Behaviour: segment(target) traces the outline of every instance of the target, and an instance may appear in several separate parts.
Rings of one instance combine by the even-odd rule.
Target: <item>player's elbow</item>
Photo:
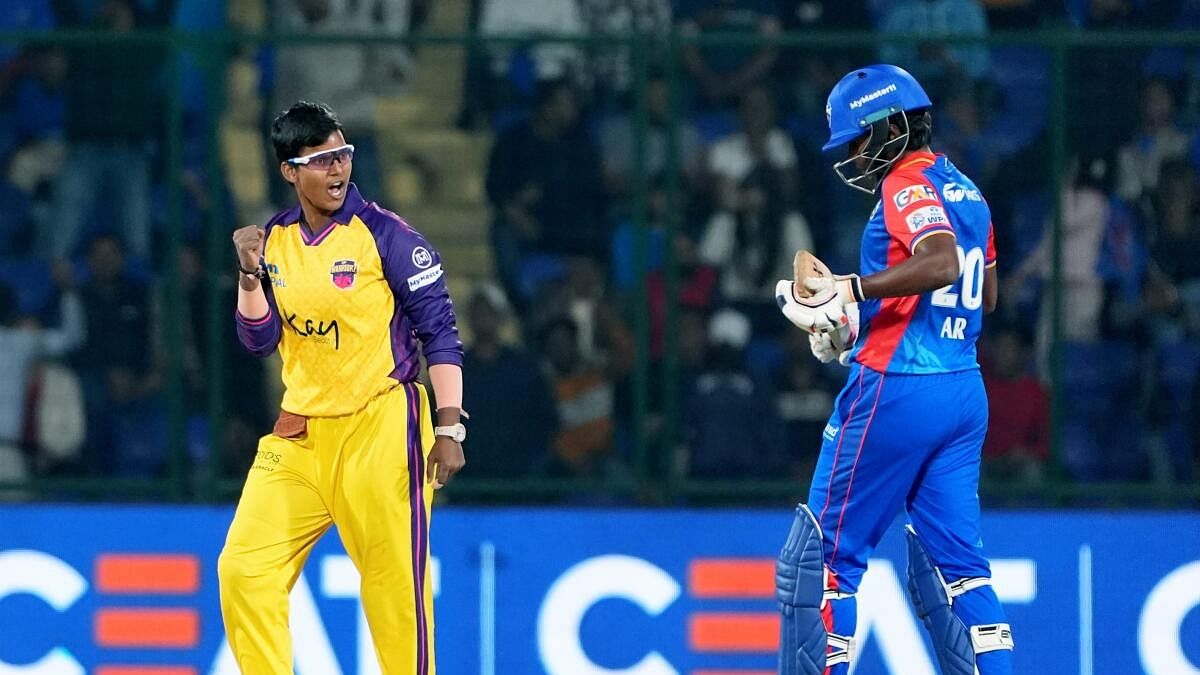
[[[277,344],[276,342],[261,343],[242,340],[242,345],[246,352],[257,358],[266,358],[275,352]]]
[[[998,304],[998,299],[997,294],[993,292],[989,293],[985,292],[983,300],[983,310],[984,314],[990,314],[994,312]]]
[[[953,284],[958,280],[961,271],[959,261],[955,251],[953,255],[948,256],[942,255],[938,255],[930,264],[931,284],[935,289]]]

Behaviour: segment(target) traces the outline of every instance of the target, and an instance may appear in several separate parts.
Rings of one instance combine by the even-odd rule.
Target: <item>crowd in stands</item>
[[[1193,0],[906,0],[854,3],[813,0],[471,0],[465,31],[480,35],[607,35],[637,32],[650,50],[645,92],[634,92],[640,66],[629,45],[548,41],[472,43],[466,53],[458,128],[493,138],[484,178],[495,279],[456,299],[467,337],[466,407],[472,415],[468,475],[627,478],[633,474],[635,438],[645,436],[661,479],[807,479],[845,370],[812,360],[806,342],[777,314],[771,291],[799,247],[815,250],[835,271],[857,270],[859,232],[873,204],[840,183],[818,150],[826,135],[824,97],[837,79],[853,66],[886,60],[905,67],[924,83],[935,103],[933,146],[976,180],[992,207],[1002,286],[1000,310],[986,321],[979,355],[990,396],[991,429],[984,450],[985,479],[1036,489],[1055,476],[1077,481],[1195,481],[1200,451],[1200,232],[1200,50],[1182,47],[1074,50],[1068,59],[1066,132],[1069,166],[1055,195],[1049,167],[1052,56],[1036,46],[926,42],[820,49],[733,42],[686,47],[679,56],[675,106],[662,62],[668,34],[740,33],[768,38],[790,30],[851,30],[987,36],[992,29],[1200,28],[1200,3]],[[188,457],[198,465],[218,454],[231,477],[245,469],[256,437],[268,429],[277,393],[269,367],[237,350],[229,327],[223,391],[237,392],[215,449],[208,437],[210,286],[232,307],[233,276],[201,255],[209,222],[233,228],[228,185],[210,195],[207,87],[195,64],[183,62],[183,245],[177,263],[183,306],[167,306],[162,261],[168,227],[165,128],[169,59],[146,45],[106,41],[97,45],[0,45],[0,353],[0,482],[33,474],[160,476],[166,468],[165,349],[182,351]],[[262,121],[297,97],[325,99],[337,109],[356,148],[354,180],[369,198],[387,196],[379,148],[378,98],[402,96],[418,62],[410,47],[379,42],[307,45],[294,42],[258,49]],[[87,26],[109,35],[156,27],[211,28],[227,22],[202,0],[16,0],[0,19],[5,31]],[[268,26],[287,32],[403,34],[424,22],[430,3],[419,0],[274,0],[266,4]],[[635,413],[634,375],[642,315],[647,336],[649,409]],[[1050,387],[1061,371],[1062,454],[1051,458]],[[1055,350],[1050,280],[1061,277],[1061,349]],[[1061,265],[1054,270],[1050,222],[1057,199],[1062,213]],[[287,187],[267,170],[272,204],[286,203]],[[636,138],[638,100],[645,103],[644,136]],[[644,228],[635,207],[645,196]]]
[[[499,281],[532,347],[547,325],[558,331],[569,312],[545,319],[538,289],[564,283],[581,256],[609,270],[612,306],[648,311],[651,374],[662,378],[665,348],[677,354],[676,383],[651,382],[651,391],[677,391],[681,430],[675,447],[656,447],[674,477],[751,478],[807,475],[843,372],[813,362],[771,306],[770,286],[790,274],[790,254],[800,247],[817,250],[835,269],[856,269],[859,231],[870,206],[839,186],[816,149],[822,140],[824,95],[853,64],[884,60],[904,66],[924,82],[936,104],[934,146],[979,182],[993,209],[1001,254],[1002,310],[989,320],[979,357],[992,393],[993,432],[985,449],[985,474],[990,479],[1036,487],[1055,475],[1078,481],[1193,481],[1198,445],[1190,420],[1197,396],[1196,261],[1197,112],[1195,53],[1185,49],[1081,50],[1070,58],[1067,131],[1070,167],[1053,196],[1048,164],[1051,63],[1048,52],[1035,47],[930,43],[813,50],[734,43],[685,48],[680,59],[681,116],[671,117],[663,72],[649,68],[644,156],[648,196],[644,241],[645,297],[639,297],[634,258],[632,112],[636,100],[613,64],[629,64],[618,48],[507,44],[502,54],[480,52],[471,63],[459,126],[491,129],[497,137],[487,176]],[[1185,28],[1197,22],[1197,3],[1074,2],[1065,4],[924,0],[880,3],[676,1],[560,2],[556,11],[540,14],[527,3],[479,2],[472,29],[484,34],[569,26],[568,34],[640,29],[649,45],[661,44],[672,26],[682,35],[736,31],[768,37],[787,29],[871,29],[908,34],[949,32],[985,37],[991,29]],[[1062,456],[1050,463],[1050,385],[1053,377],[1050,281],[1054,276],[1049,222],[1055,198],[1062,203]],[[633,419],[626,399],[617,396],[615,457],[625,457]],[[667,300],[664,261],[669,253],[678,266],[678,296]],[[667,205],[667,165],[674,161],[682,197]],[[666,327],[667,302],[679,308],[673,332]],[[563,450],[551,440],[550,459],[564,459]],[[619,393],[629,382],[614,371],[613,383]],[[669,133],[677,155],[668,157]]]

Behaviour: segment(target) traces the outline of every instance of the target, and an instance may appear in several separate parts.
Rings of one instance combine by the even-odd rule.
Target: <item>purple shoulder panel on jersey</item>
[[[249,319],[235,309],[235,322],[238,339],[245,349],[256,356],[265,357],[274,351],[281,337],[281,325],[271,282],[269,277],[261,283],[268,305],[268,312],[264,317]],[[275,226],[291,224],[299,219],[299,206],[279,212],[271,218],[264,227],[265,232],[264,245],[264,260],[266,260],[266,240]],[[268,275],[271,268],[268,262]]]
[[[421,235],[397,215],[373,203],[369,203],[357,214],[373,235],[382,261],[383,271],[397,301],[391,327],[396,369],[392,376],[402,381],[412,381],[416,376],[419,368],[417,341],[429,365],[444,364],[463,365],[463,347],[458,335],[456,315],[446,286],[440,256]]]

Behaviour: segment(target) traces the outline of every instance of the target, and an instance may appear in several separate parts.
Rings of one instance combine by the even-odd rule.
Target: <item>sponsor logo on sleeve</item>
[[[901,210],[911,204],[922,201],[936,201],[937,197],[936,193],[930,186],[923,184],[918,184],[903,188],[894,195],[893,200],[896,207]]]
[[[428,269],[413,275],[407,279],[408,288],[411,292],[432,284],[442,277],[443,273],[441,264],[437,264]]]
[[[942,193],[945,200],[949,202],[960,202],[964,200],[975,201],[982,201],[983,199],[979,190],[952,182],[945,184],[942,189]]]
[[[419,269],[424,269],[429,268],[433,262],[432,254],[424,247],[418,246],[412,250],[412,263]]]
[[[357,265],[355,260],[338,260],[333,263],[330,272],[333,284],[339,289],[344,290],[350,289],[354,284],[357,272]]]
[[[906,223],[911,233],[915,233],[927,227],[935,225],[948,225],[948,220],[944,210],[941,206],[926,206],[914,211],[906,217]]]

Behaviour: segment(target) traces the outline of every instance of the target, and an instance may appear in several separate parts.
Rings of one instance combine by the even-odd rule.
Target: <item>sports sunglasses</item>
[[[287,160],[289,164],[296,166],[309,166],[313,168],[323,170],[328,169],[336,159],[344,162],[352,160],[355,148],[351,143],[339,147]]]

